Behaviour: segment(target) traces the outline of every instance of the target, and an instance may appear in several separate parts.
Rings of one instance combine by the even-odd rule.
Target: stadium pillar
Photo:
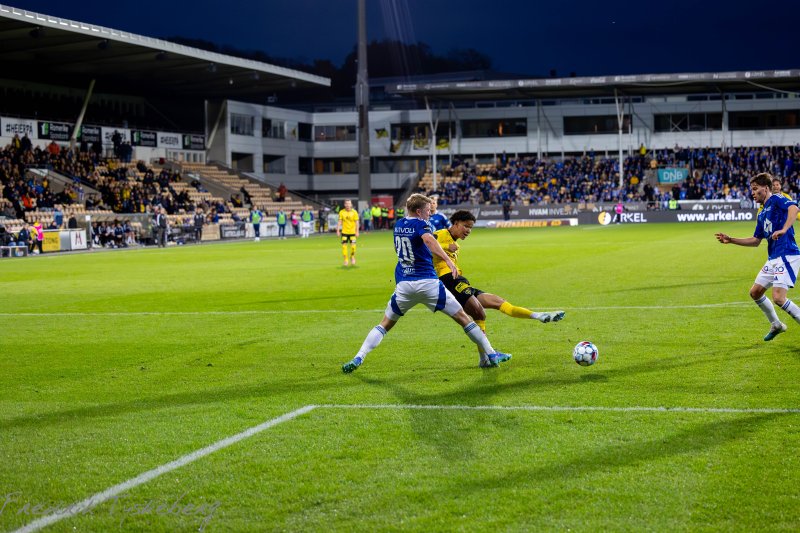
[[[632,97],[629,97],[628,100],[629,117],[628,132],[628,157],[633,157],[634,153],[633,138],[633,126],[634,114],[632,101]]]
[[[70,138],[70,148],[74,150],[75,145],[78,133],[81,128],[83,119],[93,92],[96,80],[92,79],[90,82],[88,90],[84,100],[82,108],[76,121],[75,126]]]
[[[728,131],[728,114],[725,97],[725,93],[720,90],[721,97],[722,119],[721,129],[722,135],[721,144],[721,148],[723,151],[726,149],[727,143],[726,143]]]
[[[623,153],[624,107],[624,101],[621,105],[617,89],[615,88],[614,92],[617,116],[618,120],[618,146],[619,168],[619,187],[622,187],[624,183],[624,162]]]
[[[452,104],[450,104],[448,111],[448,139],[449,161],[449,165],[452,169],[453,164],[452,131],[453,120],[452,117]]]
[[[541,137],[541,101],[537,99],[536,103],[537,109],[537,160],[542,160]]]
[[[434,122],[433,111],[430,106],[426,95],[425,99],[426,109],[430,112],[429,123],[431,130],[431,135],[432,139],[431,148],[432,169],[433,175],[433,190],[437,191],[437,145],[436,130],[438,126],[439,119],[438,112]]]
[[[367,64],[366,15],[365,0],[358,0],[358,48],[357,53],[358,65],[356,85],[356,104],[358,112],[358,122],[359,152],[358,156],[359,180],[358,213],[360,213],[369,206],[371,198],[371,178],[369,138],[369,90]]]

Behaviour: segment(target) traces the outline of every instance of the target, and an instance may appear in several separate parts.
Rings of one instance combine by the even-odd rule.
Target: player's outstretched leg
[[[387,332],[387,329],[380,325],[377,325],[369,332],[357,354],[352,360],[342,365],[342,371],[345,373],[351,373],[363,363],[363,361],[367,354],[377,347],[383,339]],[[386,328],[390,328],[388,324]]]
[[[564,318],[565,312],[561,310],[548,312],[534,312],[524,307],[516,306],[496,295],[488,293],[482,293],[478,298],[483,307],[496,309],[505,314],[513,318],[530,319],[538,320],[543,323],[554,322],[558,322]]]

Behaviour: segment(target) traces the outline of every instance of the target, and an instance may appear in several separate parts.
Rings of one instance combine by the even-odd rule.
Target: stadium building
[[[247,178],[275,186],[282,182],[291,190],[322,201],[355,196],[358,188],[357,114],[354,105],[316,104],[282,107],[280,94],[331,83],[325,78],[272,65],[216,54],[138,35],[0,5],[0,35],[5,43],[0,58],[8,68],[0,86],[4,103],[0,112],[0,143],[7,144],[15,134],[26,134],[36,143],[79,141],[101,142],[109,154],[115,130],[132,143],[132,160],[166,160],[220,164]],[[458,158],[489,164],[502,154],[512,157],[530,155],[555,158],[592,152],[618,158],[641,148],[760,146],[786,146],[800,143],[800,70],[786,70],[506,80],[482,80],[473,73],[440,76],[434,81],[414,83],[372,80],[373,104],[369,113],[372,192],[399,199],[436,165],[438,170]]]

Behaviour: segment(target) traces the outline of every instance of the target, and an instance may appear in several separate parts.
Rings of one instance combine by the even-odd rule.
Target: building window
[[[499,119],[477,120],[466,120],[462,121],[462,134],[464,138],[499,137],[514,137],[527,135],[527,119],[523,118],[517,119]]]
[[[254,154],[240,153],[232,152],[231,154],[232,168],[239,171],[244,172],[254,172]]]
[[[298,124],[298,140],[303,141],[312,141],[313,137],[312,138],[313,126],[308,123],[302,123],[302,122]]]
[[[298,172],[301,174],[311,174],[313,166],[313,159],[308,157],[298,157]]]
[[[729,112],[729,122],[731,130],[752,130],[775,129],[791,129],[800,128],[800,110],[773,110],[769,111]]]
[[[263,154],[263,173],[280,174],[286,174],[286,160],[285,156]]]
[[[314,126],[314,140],[319,142],[328,141],[356,141],[356,125],[347,125],[345,126]]]
[[[379,173],[413,173],[425,170],[426,158],[397,158],[391,157],[389,158],[372,158],[372,172]]]
[[[248,136],[254,136],[254,117],[252,116],[236,114],[232,113],[230,116],[230,125],[232,134]]]
[[[269,138],[282,139],[286,139],[285,122],[286,121],[263,118],[262,121],[262,137]]]
[[[564,117],[564,131],[565,135],[578,135],[609,134],[618,132],[618,118],[613,115],[600,115],[596,116],[582,116]],[[629,117],[625,117],[623,127],[623,131],[627,131],[629,122]]]
[[[697,131],[720,130],[722,122],[722,113],[673,113],[671,114],[660,114],[654,115],[654,132],[674,132]]]
[[[358,168],[357,159],[343,158],[326,158],[322,159],[314,159],[314,174],[358,174]]]
[[[426,123],[411,123],[409,124],[391,124],[391,139],[401,141],[419,139],[429,139],[430,126]],[[451,134],[451,122],[439,122],[436,128],[437,139],[446,138]],[[455,131],[453,128],[452,135],[455,135]]]

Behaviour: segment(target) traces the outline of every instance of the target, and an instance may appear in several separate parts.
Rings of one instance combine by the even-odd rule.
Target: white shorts
[[[800,268],[800,255],[790,255],[768,260],[764,265],[755,280],[755,283],[766,288],[772,287],[776,287],[789,289],[795,287],[798,271]]]
[[[417,304],[425,304],[432,312],[441,311],[451,317],[460,311],[462,307],[455,298],[438,279],[422,279],[424,280],[405,281],[399,282],[387,306],[385,313],[389,319],[396,321]]]

